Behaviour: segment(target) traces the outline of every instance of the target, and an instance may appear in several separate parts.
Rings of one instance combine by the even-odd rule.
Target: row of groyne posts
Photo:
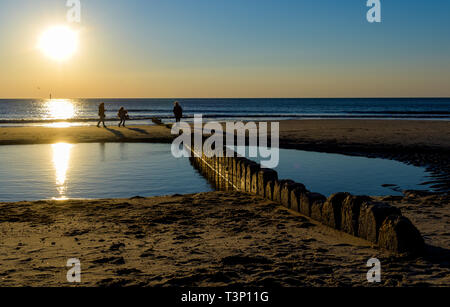
[[[230,191],[238,191],[255,195],[277,203],[332,228],[369,241],[381,248],[397,254],[408,255],[418,255],[422,253],[424,248],[424,241],[419,231],[408,218],[404,217],[399,209],[383,202],[377,202],[368,196],[356,196],[349,193],[336,193],[327,198],[322,194],[310,192],[303,184],[288,180],[279,180],[277,172],[271,169],[262,168],[260,164],[234,153],[234,157],[226,156],[226,150],[231,150],[223,147],[223,155],[206,154],[203,150],[192,146],[187,148],[191,153],[191,163],[217,190]]]

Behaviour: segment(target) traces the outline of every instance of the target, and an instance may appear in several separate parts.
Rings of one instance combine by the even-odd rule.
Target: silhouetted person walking
[[[119,127],[121,127],[121,124],[124,128],[125,126],[125,122],[128,118],[128,111],[123,108],[125,107],[121,107],[118,113],[118,116],[120,120]]]
[[[103,103],[102,102],[99,106],[99,110],[98,114],[100,119],[97,125],[98,128],[100,128],[100,123],[103,123],[103,127],[106,128],[105,121],[106,116],[105,113],[106,112],[105,108],[105,104]]]
[[[180,122],[180,121],[183,116],[183,110],[181,106],[180,107],[179,102],[175,102],[173,111],[176,121],[176,122]]]

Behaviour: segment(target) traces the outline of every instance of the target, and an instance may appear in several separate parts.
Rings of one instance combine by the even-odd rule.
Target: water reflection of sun
[[[55,170],[56,184],[59,195],[58,197],[54,199],[61,200],[67,199],[66,195],[66,181],[67,171],[69,166],[71,149],[72,149],[73,145],[65,143],[58,143],[52,145],[53,153],[53,162]]]
[[[75,108],[73,104],[70,100],[64,99],[53,99],[48,101],[47,102],[46,106],[47,108],[49,117],[52,119],[70,119],[74,117],[75,115]]]

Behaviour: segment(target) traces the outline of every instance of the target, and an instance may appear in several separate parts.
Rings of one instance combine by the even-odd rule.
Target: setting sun
[[[56,26],[48,29],[41,35],[38,46],[41,51],[47,56],[52,59],[59,61],[63,61],[68,59],[76,53],[78,45],[78,36],[77,32],[65,26]]]

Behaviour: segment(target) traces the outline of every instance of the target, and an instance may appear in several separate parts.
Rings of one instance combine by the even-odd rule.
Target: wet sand
[[[122,128],[115,126],[110,126],[106,128],[98,128],[95,126],[85,126],[58,128],[52,127],[4,127],[0,128],[0,145],[44,144],[49,144],[61,142],[74,143],[91,143],[114,142],[138,142],[161,143],[168,143],[172,142],[173,138],[169,129],[164,126],[133,126]]]
[[[344,120],[289,120],[280,122],[280,137],[284,143],[311,144],[323,145],[329,147],[334,144],[349,148],[353,146],[360,146],[369,147],[374,149],[379,148],[414,148],[423,150],[427,149],[441,149],[450,150],[450,121],[386,120]]]
[[[280,135],[281,143],[302,146],[333,147],[337,145],[349,148],[353,146],[377,148],[405,148],[450,150],[450,122],[446,121],[379,120],[330,120],[289,120],[280,122]],[[152,142],[170,142],[173,138],[167,126],[130,126],[126,128],[119,128],[115,126],[111,126],[106,129],[93,126],[84,126],[80,127],[57,128],[47,127],[0,127],[0,145],[27,144],[66,142],[82,143],[89,142],[106,142],[129,141]]]
[[[77,258],[81,261],[82,279],[80,286],[345,286],[376,286],[366,281],[367,260],[376,256],[382,263],[382,286],[450,286],[448,207],[436,212],[431,204],[434,200],[429,197],[430,206],[425,208],[413,202],[422,200],[415,195],[393,202],[404,207],[414,207],[405,211],[424,233],[428,246],[428,255],[414,259],[399,259],[372,247],[367,242],[321,225],[256,196],[238,193],[212,192],[193,195],[104,200],[42,201],[31,203],[0,204],[0,278],[2,286],[72,286],[66,280],[66,263],[69,258]],[[447,219],[446,226],[436,233],[423,223],[428,219],[435,220],[431,213]]]

